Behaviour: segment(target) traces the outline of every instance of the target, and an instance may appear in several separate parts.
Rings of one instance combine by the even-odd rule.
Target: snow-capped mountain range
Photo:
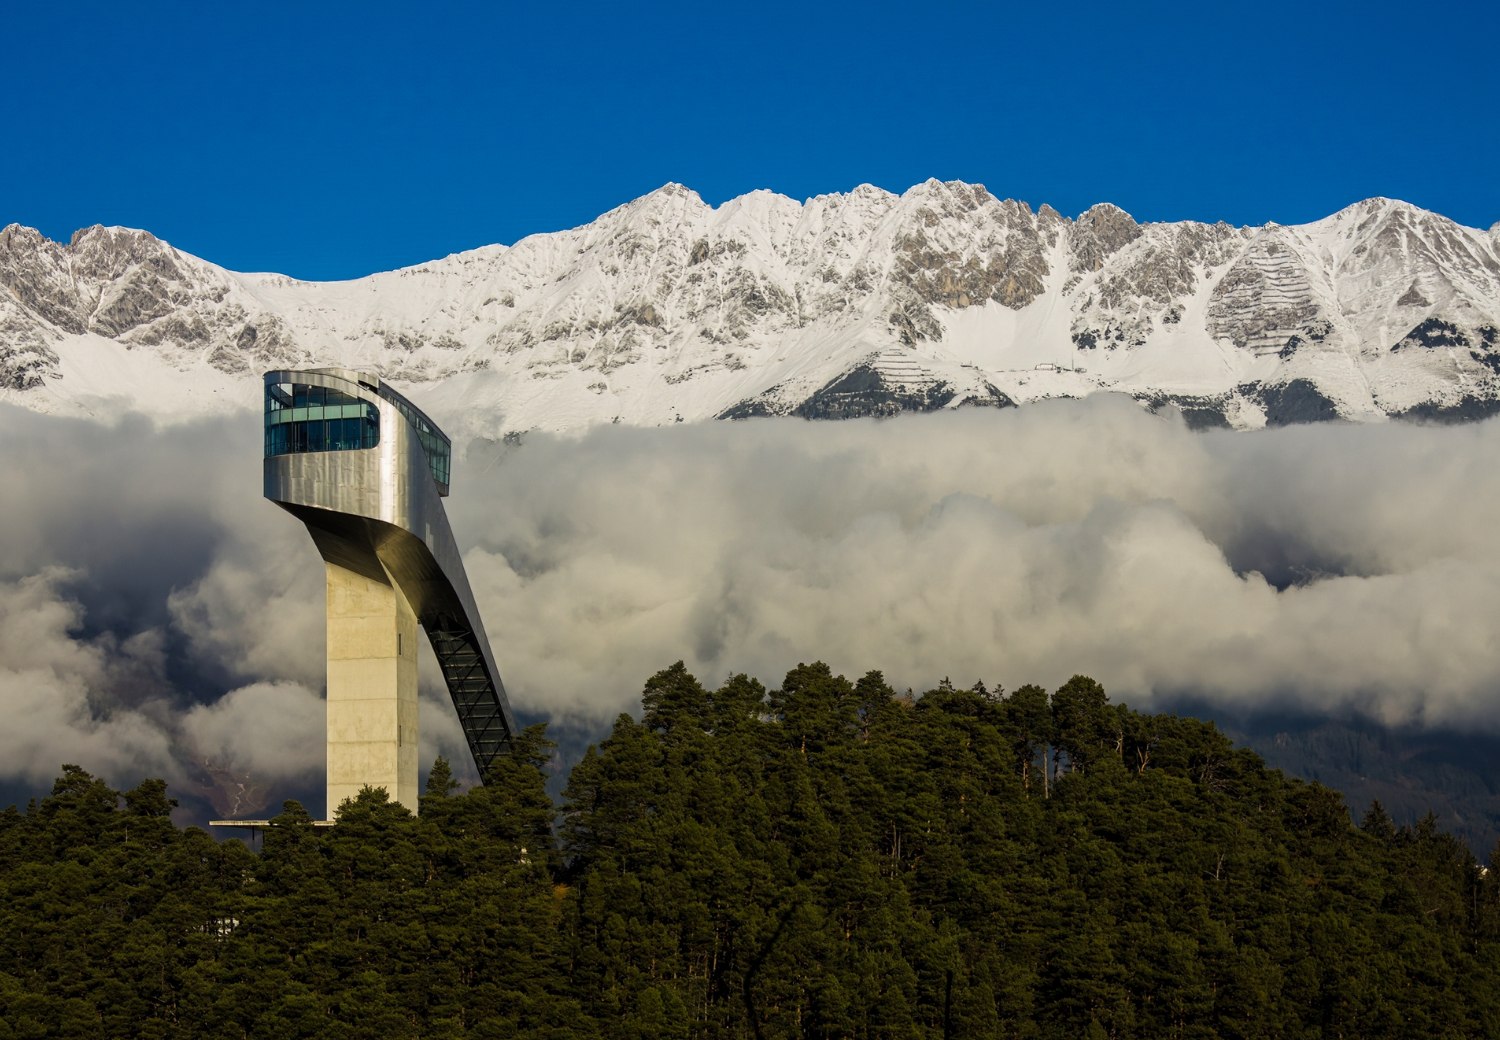
[[[20,224],[0,230],[0,397],[43,411],[88,415],[135,409],[167,419],[258,402],[260,370],[275,366],[336,365],[375,370],[412,390],[455,435],[772,414],[836,417],[1121,391],[1152,407],[1173,403],[1194,423],[1246,427],[1317,419],[1468,418],[1500,411],[1500,224],[1485,233],[1399,201],[1371,198],[1309,225],[1244,228],[1188,222],[1139,224],[1117,206],[1098,204],[1074,219],[993,196],[981,185],[929,181],[897,195],[869,186],[801,202],[760,190],[715,207],[672,183],[573,230],[542,234],[348,282],[312,283],[273,274],[237,274],[175,249],[145,231],[92,226],[63,246]]]

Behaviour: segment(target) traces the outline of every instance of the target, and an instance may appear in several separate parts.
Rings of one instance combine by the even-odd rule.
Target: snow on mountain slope
[[[980,185],[927,181],[898,196],[870,186],[799,202],[761,190],[712,208],[686,187],[669,185],[574,228],[352,281],[315,284],[273,274],[236,274],[179,251],[141,230],[92,227],[63,246],[17,224],[0,231],[0,396],[45,411],[103,415],[131,408],[168,419],[257,401],[257,373],[270,366],[326,364],[373,369],[418,391],[456,434],[774,414],[833,417],[1123,391],[1153,406],[1177,404],[1192,422],[1253,426],[1325,418],[1468,417],[1500,410],[1500,230],[1477,231],[1395,200],[1369,199],[1307,226],[1246,228],[1185,222],[1142,225],[1107,203],[1072,218],[992,196]]]

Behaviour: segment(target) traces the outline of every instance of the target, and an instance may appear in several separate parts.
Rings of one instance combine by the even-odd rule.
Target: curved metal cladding
[[[509,744],[516,727],[441,499],[447,493],[448,441],[427,417],[374,375],[339,369],[267,371],[267,455],[264,461],[264,496],[303,520],[325,561],[377,582],[396,584],[432,643],[481,778],[486,777],[492,762]],[[280,401],[286,384],[335,391],[327,400],[356,399],[359,405],[327,406],[331,416],[367,412],[371,405],[378,411],[378,438],[371,448],[368,425],[362,442],[347,421],[341,428],[328,421],[325,451],[303,442],[284,454],[271,454],[272,448],[287,449],[284,437],[273,446],[274,409],[298,403]]]

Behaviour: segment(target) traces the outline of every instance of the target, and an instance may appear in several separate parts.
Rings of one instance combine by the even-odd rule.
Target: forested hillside
[[[315,830],[299,805],[288,802],[258,851],[171,824],[168,791],[152,779],[123,794],[71,765],[41,803],[0,815],[0,1037],[1058,1037],[1492,1037],[1500,1034],[1500,884],[1430,819],[1398,830],[1377,806],[1355,828],[1337,792],[1282,776],[1202,722],[1113,707],[1098,684],[1079,676],[1055,691],[939,688],[917,698],[896,695],[875,672],[852,683],[819,664],[796,667],[774,692],[741,675],[709,691],[677,664],[647,681],[641,722],[625,715],[572,772],[560,813],[543,789],[550,747],[540,729],[528,730],[487,786],[458,795],[443,761],[434,767],[419,819],[375,790],[344,806],[337,827]]]

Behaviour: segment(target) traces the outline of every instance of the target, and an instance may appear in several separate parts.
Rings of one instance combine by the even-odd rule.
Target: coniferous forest
[[[939,688],[919,697],[897,696],[876,672],[852,683],[820,664],[797,666],[774,692],[742,675],[708,691],[679,664],[647,681],[641,722],[626,716],[573,769],[559,810],[543,786],[551,749],[540,727],[525,732],[485,786],[459,794],[442,759],[433,768],[418,818],[373,790],[343,806],[337,827],[315,829],[301,806],[289,801],[256,851],[170,822],[171,792],[154,779],[121,794],[77,766],[66,766],[47,799],[0,815],[0,1037],[397,1037],[706,1038],[712,1037],[1343,1038],[1500,1037],[1500,882],[1430,820],[1400,828],[1377,806],[1355,827],[1337,792],[1282,776],[1202,722],[1112,706],[1097,682],[1078,676],[1055,691]]]

